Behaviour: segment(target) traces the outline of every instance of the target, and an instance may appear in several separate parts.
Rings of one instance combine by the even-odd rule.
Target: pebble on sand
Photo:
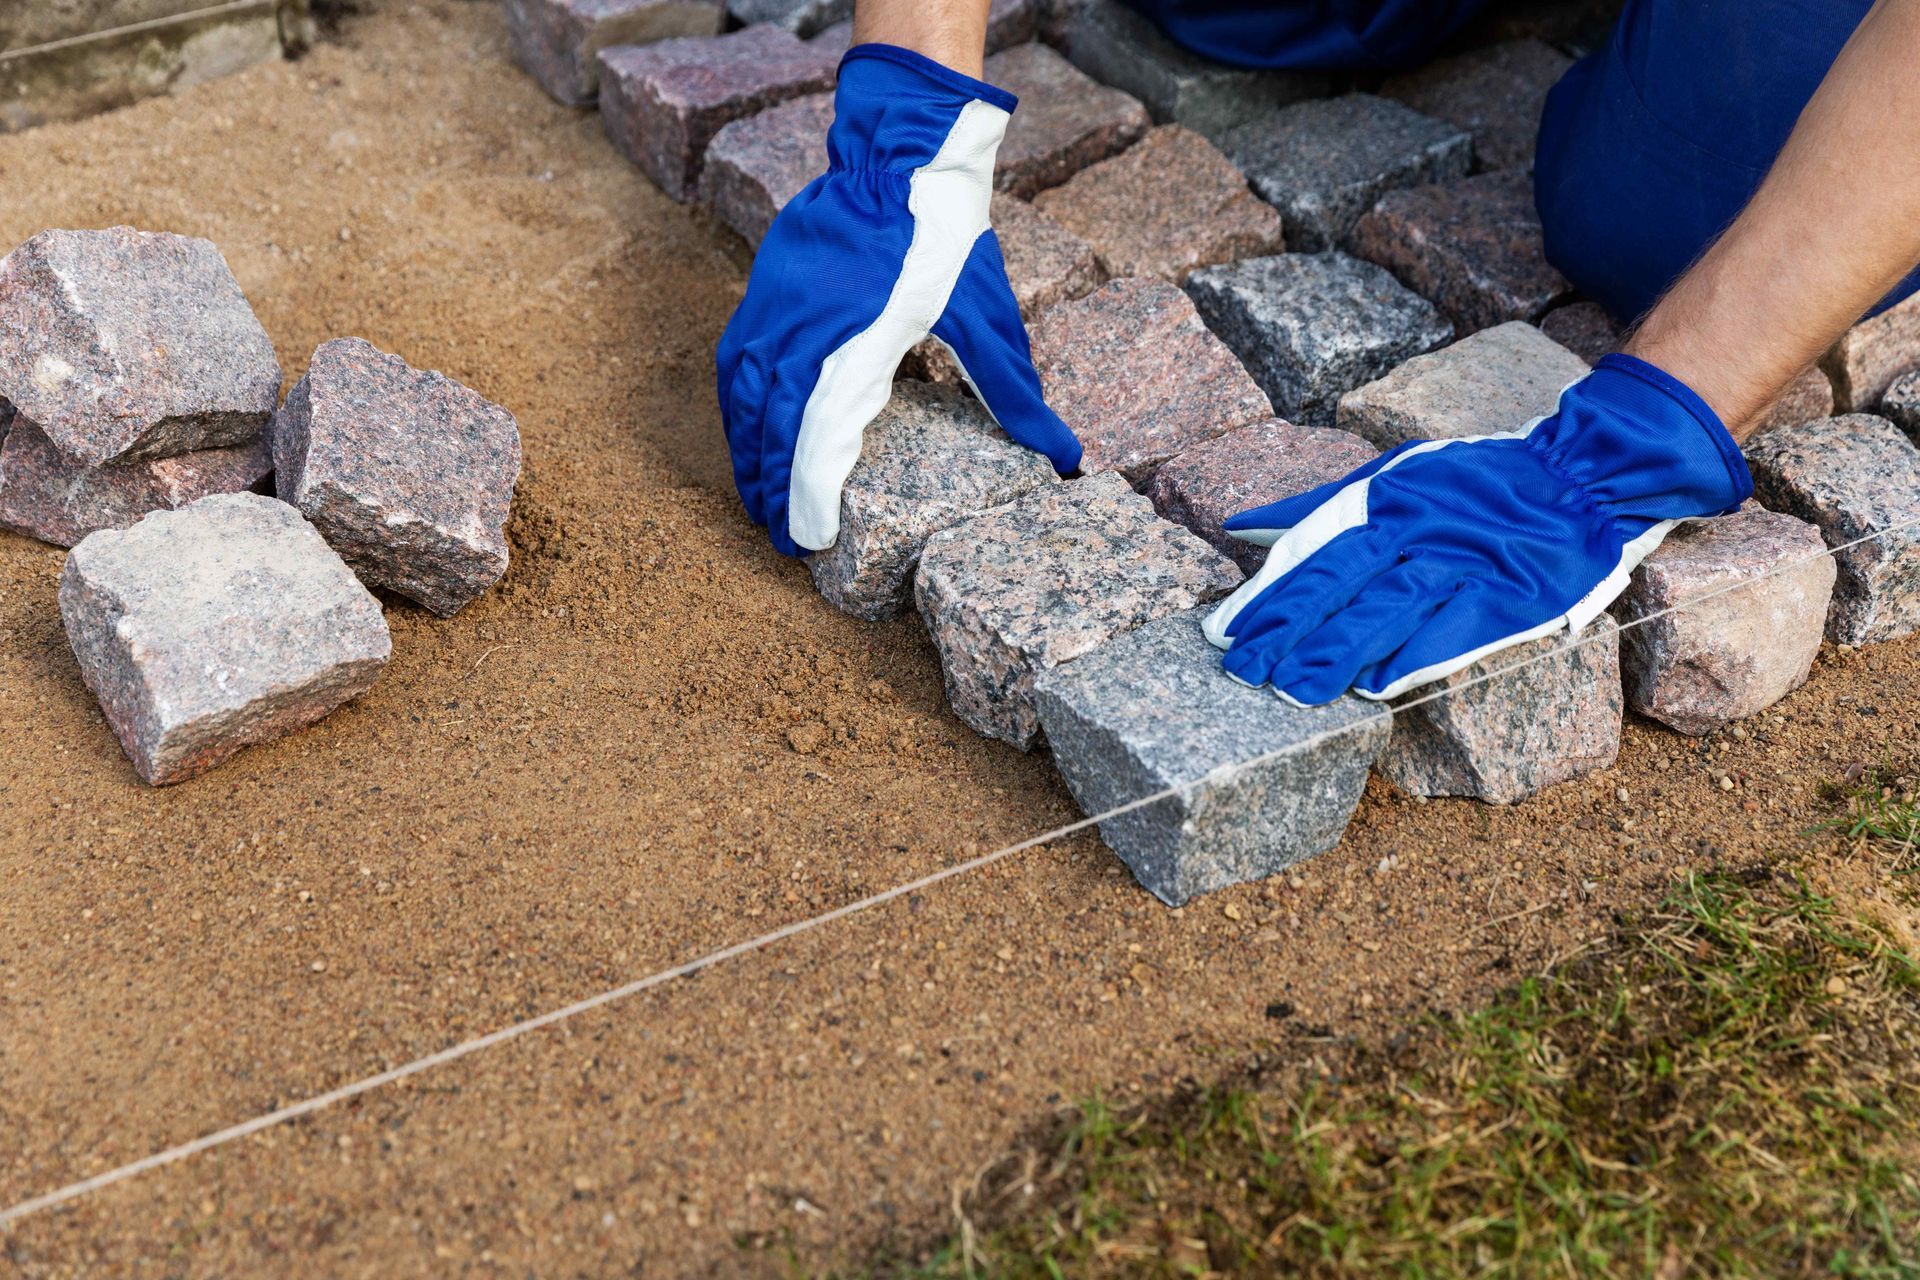
[[[247,493],[209,496],[176,511],[153,512],[127,530],[96,531],[70,552],[61,579],[58,604],[79,669],[140,776],[154,786],[184,781],[237,751],[305,727],[371,686],[390,656],[390,638],[378,602],[297,511],[269,497]]]
[[[103,230],[48,230],[32,237],[0,260],[0,395],[41,428],[56,448],[84,465],[139,461],[243,443],[257,435],[274,411],[282,375],[273,347],[218,249],[207,240],[115,227]]]
[[[517,423],[509,412],[438,372],[421,371],[357,338],[331,340],[316,350],[306,374],[290,393],[272,428],[277,493],[306,516],[367,583],[396,591],[447,617],[495,584],[508,568],[509,550],[504,528],[522,459]]]

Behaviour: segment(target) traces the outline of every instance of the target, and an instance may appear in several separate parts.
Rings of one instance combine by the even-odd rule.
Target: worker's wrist
[[[980,79],[983,74],[987,0],[971,3],[928,3],[918,0],[902,3],[879,3],[863,0],[856,12],[854,38],[856,44],[875,43],[909,50],[969,78]]]

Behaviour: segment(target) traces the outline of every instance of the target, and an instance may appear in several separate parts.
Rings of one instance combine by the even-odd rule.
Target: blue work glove
[[[755,257],[746,292],[716,350],[719,401],[739,493],[751,519],[769,529],[775,548],[791,556],[831,546],[838,536],[841,488],[859,456],[863,430],[888,402],[896,368],[908,351],[931,334],[948,346],[977,396],[1011,438],[1046,455],[1062,473],[1078,468],[1081,446],[1046,404],[999,246],[988,220],[996,153],[1016,101],[1014,96],[896,46],[869,44],[852,48],[841,65],[828,144],[829,170],[785,205]]]
[[[1204,628],[1230,674],[1302,705],[1326,704],[1351,689],[1365,698],[1384,699],[1451,674],[1500,649],[1593,621],[1625,588],[1631,572],[1680,520],[1733,511],[1752,494],[1752,482],[1739,448],[1710,407],[1677,379],[1636,358],[1615,353],[1562,393],[1555,412],[1518,431],[1486,437],[1408,442],[1332,484],[1228,519],[1229,533],[1272,548],[1262,569],[1209,616]]]

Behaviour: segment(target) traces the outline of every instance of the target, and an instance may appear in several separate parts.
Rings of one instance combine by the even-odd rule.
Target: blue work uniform
[[[1628,0],[1609,41],[1573,67],[1550,94],[1540,123],[1534,185],[1549,258],[1574,284],[1625,322],[1641,315],[1740,211],[1760,183],[1811,96],[1873,0]],[[1250,0],[1130,0],[1187,49],[1232,65],[1304,70],[1389,70],[1421,62],[1484,7],[1484,0],[1298,0],[1294,3],[1255,3]],[[1881,309],[1920,290],[1919,269],[1882,301]]]

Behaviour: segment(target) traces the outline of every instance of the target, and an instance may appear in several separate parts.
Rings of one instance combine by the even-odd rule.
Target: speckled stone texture
[[[568,106],[591,106],[598,91],[598,52],[608,46],[646,44],[663,38],[718,35],[725,17],[721,0],[505,0],[504,7],[515,59],[555,99]]]
[[[1031,42],[997,53],[985,61],[985,80],[1017,95],[1020,101],[998,152],[995,181],[998,190],[1025,198],[1063,182],[1082,169],[1134,144],[1152,123],[1146,109],[1128,94],[1102,85],[1085,75],[1049,46]]]
[[[1583,301],[1560,306],[1551,311],[1538,323],[1545,334],[1592,365],[1605,355],[1620,350],[1621,333],[1606,311],[1596,303]]]
[[[1196,267],[1281,252],[1284,247],[1279,213],[1248,190],[1243,174],[1206,139],[1180,125],[1157,127],[1128,151],[1086,169],[1061,186],[1039,193],[1034,206],[1095,247],[1101,267],[1112,277],[1154,277],[1181,284]]]
[[[1070,59],[1095,79],[1131,94],[1147,107],[1156,121],[1179,123],[1211,138],[1296,101],[1328,92],[1332,77],[1319,73],[1278,73],[1234,68],[1190,53],[1170,41],[1152,22],[1119,0],[1094,0],[1080,7],[1068,26],[1066,45]]]
[[[1750,434],[1756,434],[1784,426],[1790,426],[1833,416],[1835,407],[1832,383],[1825,371],[1817,366],[1804,370],[1757,419]]]
[[[1279,255],[1196,271],[1186,285],[1207,325],[1238,355],[1270,398],[1275,413],[1306,425],[1332,425],[1339,397],[1410,358],[1448,342],[1453,327],[1425,300],[1398,283],[1385,269],[1338,252]]]
[[[1920,443],[1920,372],[1903,376],[1891,385],[1883,400],[1882,411],[1892,421]],[[0,418],[4,417],[4,409],[0,409]],[[0,428],[4,428],[4,422],[0,420]]]
[[[769,24],[803,37],[816,35],[828,27],[851,17],[854,5],[853,0],[726,0],[727,14],[739,25],[749,27],[756,24]]]
[[[1889,421],[1871,415],[1852,414],[1776,429],[1749,440],[1745,447],[1758,499],[1765,507],[1809,521],[1819,528],[1829,547],[1837,547],[1920,519],[1920,450]],[[1920,527],[1911,526],[1835,554],[1838,572],[1826,632],[1834,641],[1856,645],[1899,638],[1920,630]]]
[[[1032,687],[1037,674],[1089,653],[1106,641],[1155,618],[1186,610],[1224,595],[1241,581],[1240,571],[1195,536],[1155,515],[1149,501],[1109,472],[1041,489],[932,535],[925,547],[914,585],[916,604],[941,659],[948,696],[957,716],[981,733],[1029,750],[1041,734]]]
[[[1587,363],[1528,324],[1513,322],[1482,331],[1432,353],[1411,358],[1381,378],[1340,397],[1336,424],[1386,450],[1409,440],[1454,438],[1514,430],[1555,409],[1561,389],[1588,373]]]
[[[276,419],[272,430],[277,493],[300,510],[368,583],[392,589],[448,617],[497,582],[508,566],[509,551],[504,529],[522,458],[517,424],[509,412],[437,372],[418,370],[357,337],[323,343]]]
[[[1084,813],[1094,816],[1176,786],[1187,790],[1101,822],[1101,837],[1152,894],[1177,907],[1198,894],[1266,877],[1337,844],[1363,792],[1370,765],[1388,739],[1391,720],[1385,708],[1352,698],[1305,710],[1230,679],[1201,632],[1201,611],[1154,620],[1037,679],[1035,702],[1054,761]]]
[[[1818,530],[1804,521],[1749,505],[1739,513],[1678,527],[1634,573],[1630,586],[1611,610],[1623,627],[1621,658],[1628,704],[1641,713],[1690,735],[1705,735],[1769,707],[1804,683],[1823,636],[1836,570]]]
[[[1536,321],[1573,293],[1571,284],[1546,261],[1542,229],[1534,208],[1531,179],[1525,172],[1512,171],[1389,192],[1357,224],[1351,241],[1354,254],[1385,266],[1415,291],[1435,302],[1462,335],[1511,320]]]
[[[1082,472],[1118,471],[1133,481],[1144,480],[1158,464],[1207,439],[1271,415],[1270,403],[1239,360],[1202,322],[1192,302],[1179,288],[1162,281],[1127,279],[1112,282],[1087,297],[1049,310],[1032,329],[1033,354],[1048,402],[1075,433],[1083,447]]]
[[[928,537],[976,512],[1004,504],[1056,479],[1045,457],[1011,442],[978,403],[957,387],[898,382],[889,406],[866,428],[859,460],[842,491],[840,535],[833,547],[807,557],[808,568],[821,595],[844,612],[873,621],[897,616],[910,606],[913,573]]]
[[[273,347],[216,246],[205,240],[118,227],[95,231],[51,230],[35,235],[0,260],[0,395],[40,426],[58,449],[86,465],[137,461],[241,443],[257,435],[274,411],[282,375]]]
[[[129,526],[151,511],[177,508],[211,494],[250,491],[262,485],[273,469],[266,437],[258,436],[245,444],[197,451],[168,458],[99,467],[85,467],[58,451],[35,424],[20,418],[0,443],[0,527],[59,546],[70,547],[94,531]]]
[[[1222,150],[1246,173],[1255,191],[1281,211],[1288,244],[1297,251],[1320,251],[1344,246],[1354,226],[1387,190],[1463,176],[1471,160],[1471,141],[1466,132],[1389,100],[1365,94],[1350,94],[1342,97],[1301,102],[1231,130],[1219,138]]]
[[[1419,112],[1462,128],[1472,136],[1475,168],[1482,171],[1532,168],[1539,124],[1547,93],[1572,64],[1572,59],[1538,39],[1523,39],[1489,46],[1436,62],[1416,71],[1390,79],[1380,88],[1381,95],[1402,102]]]
[[[624,45],[603,50],[599,56],[601,78],[600,113],[607,132],[617,147],[668,195],[683,202],[694,197],[708,145],[723,126],[789,100],[833,88],[838,61],[830,51],[813,47],[776,26],[755,26],[717,37],[672,39],[641,46]]]
[[[1496,804],[1513,804],[1545,788],[1612,765],[1619,750],[1623,711],[1618,626],[1604,614],[1576,637],[1564,632],[1502,651],[1439,683],[1412,691],[1396,705],[1392,736],[1376,767],[1384,778],[1412,795],[1474,797]],[[1529,664],[1469,688],[1470,682],[1518,663]],[[1409,704],[1442,688],[1458,691],[1416,706]]]
[[[1230,515],[1287,498],[1339,479],[1376,456],[1378,450],[1361,438],[1334,428],[1297,426],[1283,419],[1270,419],[1238,429],[1193,447],[1159,467],[1146,491],[1160,515],[1193,531],[1251,575],[1263,564],[1269,549],[1228,535],[1221,526]]]
[[[1836,407],[1842,413],[1875,411],[1888,388],[1901,376],[1920,369],[1920,295],[1915,295],[1880,315],[1860,322],[1847,332],[1821,362],[1833,382]]]
[[[61,579],[58,606],[82,675],[140,776],[152,785],[183,782],[244,747],[270,740],[312,723],[371,686],[390,655],[390,638],[378,602],[296,510],[261,494],[232,494],[204,497],[181,510],[151,513],[130,529],[94,532],[69,554]]]
[[[780,210],[827,167],[826,135],[834,117],[834,95],[830,92],[808,95],[727,124],[712,138],[699,179],[699,197],[722,220],[756,249]]]

